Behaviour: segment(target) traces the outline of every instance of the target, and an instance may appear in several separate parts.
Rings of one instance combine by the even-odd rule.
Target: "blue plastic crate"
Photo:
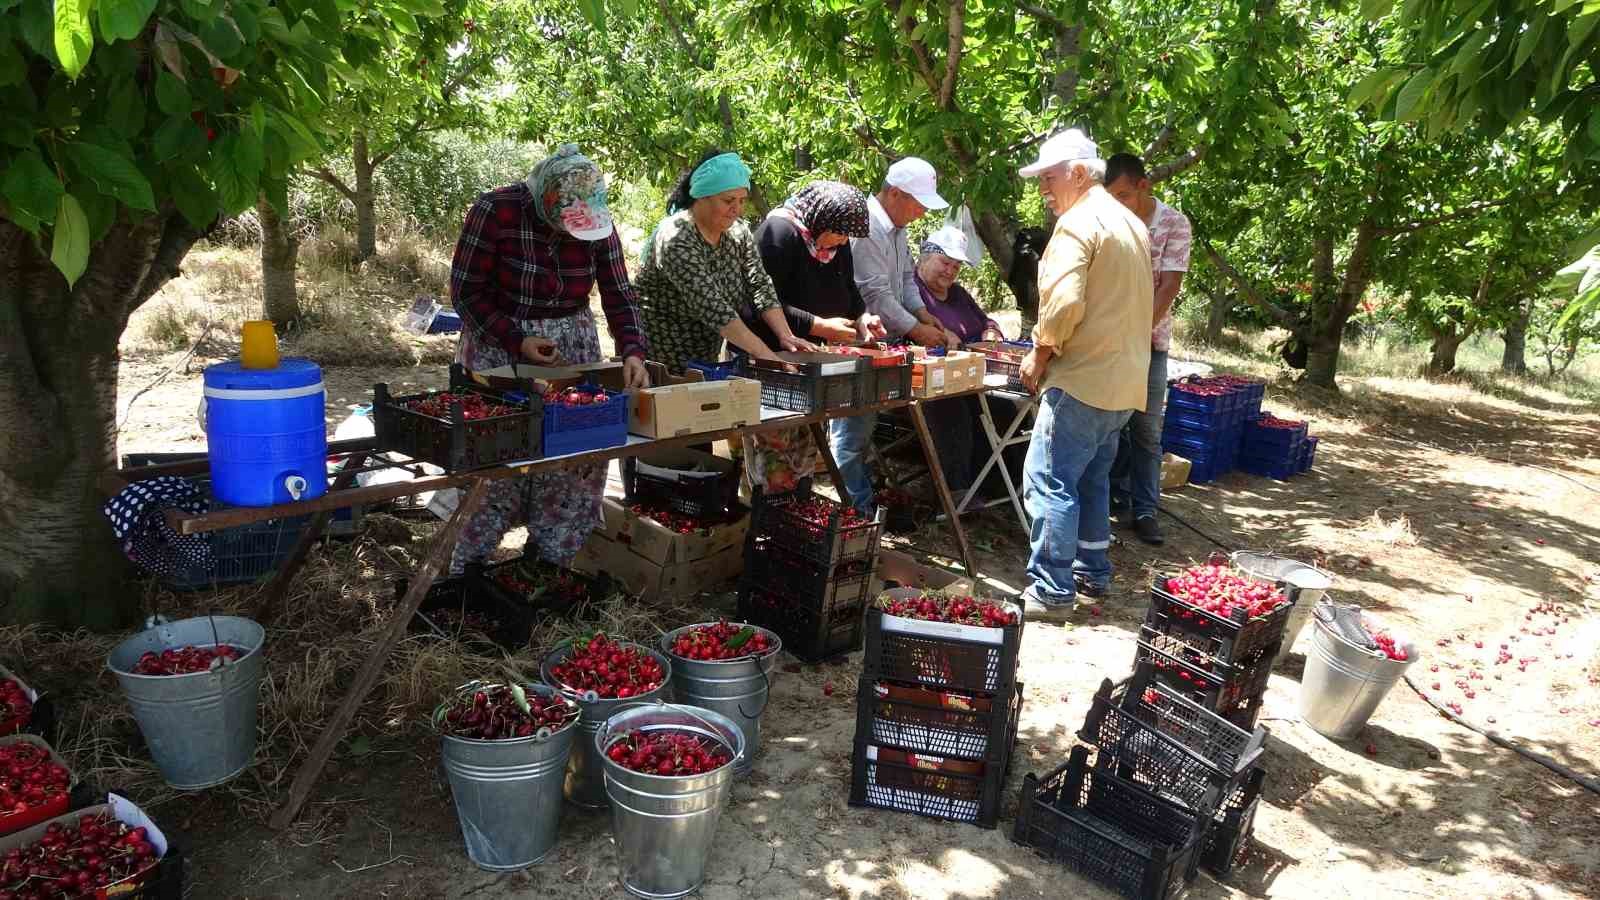
[[[1297,471],[1302,473],[1310,470],[1313,465],[1318,438],[1308,436],[1302,443],[1298,463]]]
[[[462,321],[460,315],[452,309],[440,309],[436,314],[430,324],[427,333],[432,334],[446,334],[459,332],[462,327]]]
[[[1235,424],[1235,414],[1230,412],[1203,412],[1180,406],[1170,406],[1165,409],[1164,420],[1164,428],[1179,428],[1197,432],[1209,432],[1220,431]]]
[[[1255,418],[1245,423],[1242,441],[1248,452],[1253,449],[1264,455],[1280,450],[1286,453],[1296,452],[1305,439],[1307,427],[1303,422],[1293,429],[1272,428],[1260,426]]]
[[[1174,408],[1200,413],[1221,414],[1229,413],[1240,406],[1240,396],[1230,393],[1211,395],[1202,395],[1190,393],[1179,389],[1178,383],[1169,385],[1167,406]]]
[[[605,403],[582,406],[569,406],[558,403],[547,403],[544,407],[543,430],[543,455],[549,457],[617,446],[627,442],[630,394],[625,393],[611,393]]]
[[[684,364],[685,370],[693,370],[701,372],[705,381],[722,381],[738,374],[741,364],[740,360],[732,360],[719,363],[696,361],[689,361]]]
[[[1245,454],[1239,458],[1238,467],[1245,472],[1260,476],[1273,478],[1277,480],[1286,480],[1298,473],[1297,459],[1273,459]]]
[[[1206,450],[1237,442],[1239,432],[1235,429],[1223,428],[1200,430],[1169,424],[1163,427],[1162,436],[1163,445],[1183,446],[1199,450]]]

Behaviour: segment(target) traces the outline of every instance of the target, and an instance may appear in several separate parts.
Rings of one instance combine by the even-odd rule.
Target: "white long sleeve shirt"
[[[869,236],[862,238],[851,238],[855,280],[869,313],[876,315],[881,319],[889,338],[901,338],[918,324],[917,313],[926,308],[915,282],[915,269],[905,227],[896,228],[875,195],[868,198],[869,220]]]

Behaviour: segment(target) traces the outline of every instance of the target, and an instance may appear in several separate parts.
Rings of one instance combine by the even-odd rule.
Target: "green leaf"
[[[164,68],[157,74],[155,94],[158,108],[168,116],[188,116],[193,109],[193,101],[186,84],[171,72]]]
[[[1401,121],[1410,121],[1420,116],[1422,110],[1419,109],[1420,102],[1434,79],[1433,69],[1425,68],[1413,75],[1399,91],[1395,113],[1395,118]]]
[[[264,165],[264,149],[261,139],[249,130],[238,133],[233,150],[237,171],[252,180],[258,179]]]
[[[251,105],[250,112],[250,119],[251,127],[258,140],[262,138],[264,134],[265,124],[265,109],[259,101]]]
[[[187,116],[168,118],[160,125],[153,136],[151,144],[155,159],[158,163],[165,163],[180,156],[183,152],[186,144],[191,138],[191,134],[198,131],[199,127]]]
[[[91,244],[103,238],[114,222],[116,215],[116,200],[99,192],[78,187],[70,193],[84,210],[89,229],[89,236]]]
[[[158,0],[98,0],[98,17],[101,34],[108,42],[118,40],[133,40],[139,36],[156,7]]]
[[[1361,0],[1361,15],[1370,20],[1375,21],[1383,17],[1393,8],[1394,0]]]
[[[137,80],[130,77],[119,79],[111,91],[107,106],[106,122],[120,137],[131,139],[143,131],[147,109],[145,101]]]
[[[261,191],[282,219],[287,220],[290,215],[287,179],[281,178],[263,178],[261,184]]]
[[[90,246],[89,227],[85,213],[76,199],[69,194],[64,193],[59,200],[51,243],[51,261],[64,276],[70,289],[82,275],[87,267]]]
[[[1538,45],[1549,20],[1548,16],[1540,14],[1536,22],[1532,24],[1523,31],[1519,39],[1509,74],[1513,75],[1522,68]]]
[[[1394,74],[1392,70],[1378,69],[1369,74],[1364,78],[1351,90],[1348,100],[1352,107],[1357,108],[1374,99],[1392,78]]]
[[[388,12],[389,21],[393,23],[398,30],[409,35],[416,35],[420,29],[417,21],[411,13],[399,8],[391,8]]]
[[[54,45],[54,16],[52,4],[47,2],[31,2],[22,5],[19,24],[19,31],[25,43],[37,54],[54,63],[58,61]]]
[[[214,146],[208,167],[208,172],[215,186],[223,215],[230,216],[242,212],[255,204],[258,191],[259,161],[255,171],[242,170],[239,163],[239,146],[242,135],[230,134],[218,140]]]
[[[115,150],[81,141],[67,145],[67,154],[80,170],[104,192],[114,197],[131,208],[152,211],[156,208],[150,183],[130,158]]]
[[[180,212],[188,223],[197,229],[206,230],[218,219],[221,210],[218,196],[211,186],[191,167],[184,166],[172,171],[173,199]]]
[[[26,75],[26,67],[21,53],[14,42],[8,39],[0,40],[0,88],[20,83]]]
[[[93,48],[94,40],[89,18],[89,12],[94,0],[54,0],[54,47],[62,67],[70,79],[76,79],[89,61]]]
[[[231,58],[243,48],[243,42],[238,30],[232,21],[225,16],[219,16],[201,29],[198,36],[208,51],[216,57],[223,59]]]
[[[604,31],[606,22],[605,0],[578,0],[578,4],[582,13],[595,28]]]
[[[48,224],[53,221],[65,190],[56,174],[36,151],[26,150],[16,156],[0,178],[0,193],[11,207],[13,214],[23,213],[35,221]]]
[[[1591,141],[1600,145],[1600,108],[1596,108],[1592,113],[1588,121],[1588,134]]]

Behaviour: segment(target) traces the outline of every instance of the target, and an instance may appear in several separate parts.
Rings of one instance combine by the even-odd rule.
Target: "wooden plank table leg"
[[[921,441],[922,448],[936,492],[956,539],[963,564],[969,578],[976,582],[978,573],[967,535],[959,517],[956,506],[943,472],[929,426],[926,421],[920,402],[914,402],[909,405],[910,414]]]
[[[831,480],[842,502],[850,505],[851,500],[842,474],[832,453],[827,431],[821,423],[813,422],[808,427],[811,435],[820,455],[824,462]]]
[[[410,621],[439,573],[447,564],[455,548],[457,537],[468,519],[483,503],[491,481],[487,478],[477,478],[447,523],[437,534],[427,555],[393,613],[382,638],[367,657],[347,693],[319,736],[309,755],[298,771],[283,803],[274,813],[270,821],[271,827],[281,830],[292,823],[353,719],[358,707],[375,685],[392,650],[404,636]]]
[[[260,624],[266,625],[276,613],[275,607],[285,594],[290,583],[303,564],[311,548],[321,537],[332,516],[333,511],[321,511],[314,514],[295,546],[281,564],[277,573],[269,583],[257,603],[252,617]],[[368,454],[364,450],[349,457],[330,488],[330,492],[345,490],[354,482],[360,468],[365,464]]]

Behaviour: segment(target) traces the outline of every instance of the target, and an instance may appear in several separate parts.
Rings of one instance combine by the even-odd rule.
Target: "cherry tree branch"
[[[1474,216],[1486,210],[1510,203],[1512,198],[1508,197],[1497,200],[1476,203],[1452,213],[1428,219],[1379,228],[1378,235],[1387,236],[1407,234],[1440,224]]]
[[[1177,129],[1170,118],[1151,142],[1147,145],[1142,154],[1142,158],[1147,161],[1165,151],[1177,134]]]
[[[1150,178],[1153,183],[1159,183],[1184,172],[1191,168],[1202,160],[1208,151],[1208,147],[1203,145],[1191,150],[1174,161],[1150,169]]]
[[[325,167],[319,167],[308,170],[308,174],[328,184],[347,199],[353,202],[356,198],[356,192],[346,184],[340,178]]]
[[[964,43],[964,26],[965,0],[952,0],[949,6],[947,31],[948,37],[944,77],[937,95],[939,109],[949,109],[955,96],[955,92]]]
[[[1250,304],[1268,315],[1275,321],[1287,329],[1293,331],[1297,321],[1291,313],[1267,299],[1252,282],[1245,277],[1214,248],[1209,241],[1202,239],[1200,244],[1207,257],[1217,269],[1233,281]]]
[[[934,74],[931,55],[927,46],[922,40],[913,36],[917,23],[914,16],[904,14],[902,0],[887,0],[887,5],[905,35],[916,62],[919,74],[930,91],[937,98],[940,94],[941,86]]]
[[[1038,5],[1030,2],[1018,2],[1016,5],[1019,10],[1058,30],[1064,30],[1074,26],[1070,26],[1062,18]]]

